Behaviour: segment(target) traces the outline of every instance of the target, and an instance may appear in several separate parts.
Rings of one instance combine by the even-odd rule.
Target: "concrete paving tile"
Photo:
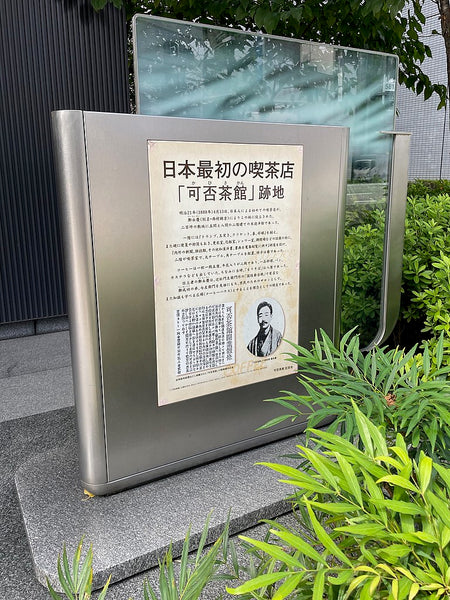
[[[43,335],[35,335],[24,338],[20,338],[0,341],[0,378],[7,378],[17,376],[26,373],[31,373],[71,366],[70,340],[68,331],[60,331],[62,332],[51,333]]]
[[[72,376],[71,366],[51,370],[34,372],[0,379],[0,422],[54,410],[73,405],[74,403]]]

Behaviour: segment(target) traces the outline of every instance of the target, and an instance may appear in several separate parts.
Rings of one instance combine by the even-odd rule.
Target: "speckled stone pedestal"
[[[16,473],[15,482],[37,577],[44,585],[47,576],[58,590],[57,557],[65,542],[70,557],[83,534],[86,548],[92,542],[94,549],[94,588],[102,587],[110,573],[113,581],[119,581],[157,565],[172,541],[175,556],[180,554],[186,531],[191,523],[192,549],[198,544],[208,513],[212,513],[208,541],[214,541],[221,532],[229,511],[231,515],[230,531],[235,533],[255,525],[260,519],[277,517],[289,510],[289,504],[285,499],[290,490],[288,486],[277,481],[277,474],[264,467],[254,465],[258,462],[291,462],[282,456],[293,452],[297,443],[304,443],[303,435],[277,442],[230,457],[126,491],[111,496],[86,498],[79,482],[76,447],[71,443],[59,449],[38,455],[22,465]]]

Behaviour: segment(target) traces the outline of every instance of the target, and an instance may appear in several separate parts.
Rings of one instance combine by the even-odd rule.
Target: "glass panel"
[[[135,20],[135,51],[138,111],[142,114],[187,117],[349,126],[350,132],[342,316],[342,331],[359,324],[363,343],[369,343],[377,331],[380,317],[380,295],[383,265],[384,228],[392,144],[392,138],[379,133],[394,128],[397,61],[395,56],[195,24],[139,15]]]

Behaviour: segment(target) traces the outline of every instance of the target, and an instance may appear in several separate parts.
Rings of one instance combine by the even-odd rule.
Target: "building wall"
[[[409,174],[409,179],[423,178],[428,179],[450,179],[450,132],[448,115],[445,109],[437,110],[438,102],[437,96],[433,96],[425,102],[423,94],[418,96],[403,86],[399,87],[397,98],[397,109],[396,130],[412,132]],[[424,29],[424,35],[428,44],[432,50],[433,58],[424,60],[423,69],[429,76],[433,82],[446,84],[447,79],[446,70],[446,59],[444,43],[442,36],[430,34],[434,28],[440,32],[440,24],[436,4],[431,0],[426,0],[424,10],[427,20]]]
[[[2,3],[2,14],[0,23],[0,324],[59,316],[66,313],[62,254],[51,141],[51,111],[59,109],[78,109],[128,112],[127,34],[124,14],[110,5],[98,15],[92,8],[89,0],[15,0]]]

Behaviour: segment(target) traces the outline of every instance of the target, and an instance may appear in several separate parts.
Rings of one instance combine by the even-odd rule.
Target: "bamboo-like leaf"
[[[73,589],[76,590],[78,581],[79,572],[79,568],[83,543],[84,539],[83,535],[77,547],[73,558],[72,571],[73,576],[72,583]],[[67,572],[69,569],[68,565],[67,556],[66,556]],[[66,549],[64,545],[63,552],[63,560]],[[66,563],[65,565],[65,570],[66,572]],[[70,584],[70,579],[68,579],[68,580]]]
[[[69,600],[74,600],[74,596],[70,587],[64,575],[63,568],[62,570],[60,558],[58,556],[57,567],[58,577],[62,588],[64,592]]]
[[[82,538],[79,543],[74,555],[73,564],[73,579],[70,570],[67,554],[66,543],[63,544],[62,561],[63,569],[66,581],[68,585],[71,590],[75,591],[76,587],[76,580],[78,576],[78,565],[81,549],[83,538]],[[75,560],[78,555],[78,562]]]
[[[227,587],[226,590],[229,594],[236,595],[246,594],[261,588],[265,586],[270,585],[285,578],[287,574],[286,572],[275,572],[277,573],[264,574],[250,580],[239,586],[235,588],[231,588]]]
[[[419,460],[418,471],[420,487],[421,492],[424,493],[428,487],[430,482],[433,466],[433,462],[431,458],[426,456],[422,453]]]
[[[355,473],[349,462],[347,461],[345,457],[338,453],[335,453],[338,462],[343,474],[345,480],[348,485],[353,496],[361,507],[363,506],[362,494],[359,482]]]
[[[158,600],[158,599],[155,593],[146,579],[144,582],[143,592],[144,594],[144,600]]]
[[[284,541],[290,546],[294,548],[306,556],[312,559],[325,566],[327,566],[327,562],[317,550],[311,545],[306,542],[299,536],[287,531],[280,531],[272,529],[271,528],[270,532]]]
[[[344,526],[335,528],[335,531],[341,531],[350,534],[354,536],[360,535],[365,537],[370,536],[375,538],[382,539],[386,537],[385,526],[374,523],[368,523],[366,524],[360,524]]]
[[[295,419],[299,417],[291,414],[284,414],[286,415],[281,415],[270,420],[256,429],[259,430],[257,431],[270,428],[289,419],[295,420]]]
[[[108,579],[97,599],[98,600],[104,600],[104,599],[106,596],[107,592],[111,579],[111,574],[108,578]]]
[[[436,469],[443,480],[448,490],[450,491],[450,468],[444,467],[444,466],[437,463],[436,464],[435,462],[434,467]]]
[[[420,585],[416,582],[412,584],[410,589],[409,591],[408,600],[414,600],[420,590]]]
[[[322,477],[328,485],[332,486],[335,490],[339,490],[338,480],[333,476],[327,463],[332,462],[329,461],[318,453],[308,448],[300,446],[302,453],[305,457],[313,466],[316,470]]]
[[[189,525],[184,541],[182,551],[180,564],[179,587],[180,591],[184,589],[185,587],[188,576],[188,571],[187,566],[189,549],[190,539],[191,525]]]
[[[198,547],[195,560],[195,565],[200,560],[206,541],[209,529],[209,524],[211,516],[211,511],[207,516],[206,520],[198,546]]]
[[[368,455],[373,458],[374,454],[374,450],[372,441],[368,425],[368,420],[361,412],[353,402],[354,412],[359,434],[364,445],[364,447]]]
[[[422,515],[426,514],[425,510],[420,506],[416,504],[409,502],[386,499],[377,499],[371,498],[370,502],[378,507],[382,507],[391,511],[394,513],[397,513],[409,515]]]
[[[326,569],[320,569],[316,574],[314,580],[313,589],[312,600],[323,600],[324,594],[325,575],[327,571]]]
[[[52,586],[48,577],[46,579],[47,587],[51,596],[52,596],[53,600],[62,600],[61,596],[58,595]]]
[[[450,542],[450,528],[446,526],[445,525],[443,529],[441,532],[441,544],[442,548],[446,548],[446,547]],[[449,579],[450,577],[450,570],[449,572]]]
[[[79,576],[78,582],[76,588],[77,592],[83,597],[84,593],[90,594],[89,583],[90,578],[92,578],[92,565],[93,555],[92,544],[88,551],[85,559],[82,565]]]
[[[293,569],[303,569],[304,567],[300,562],[277,545],[268,543],[250,538],[245,536],[238,536],[243,540],[249,543],[255,547],[260,549],[273,558]]]
[[[378,551],[379,556],[391,563],[394,564],[397,562],[397,559],[402,558],[406,556],[410,553],[410,548],[402,544],[391,544],[391,545]]]
[[[331,554],[347,565],[351,566],[353,564],[350,560],[345,554],[336,544],[320,524],[315,516],[313,511],[306,498],[304,501],[307,507],[313,528],[316,534],[318,539],[321,543],[328,551]]]
[[[390,575],[391,577],[395,577],[395,573],[390,566],[383,563],[378,563],[376,566],[376,568],[381,569]]]
[[[436,348],[436,369],[440,369],[443,360],[444,338],[444,331],[441,331]]]
[[[398,475],[389,475],[379,479],[376,483],[386,482],[391,484],[411,491],[418,492],[418,488],[408,480]]]
[[[372,598],[373,598],[376,590],[381,581],[381,577],[380,575],[376,575],[373,579],[371,583],[368,592],[369,590],[369,597]]]
[[[450,512],[448,506],[448,501],[447,503],[442,500],[428,489],[425,494],[426,500],[432,505],[436,512],[439,517],[447,527],[450,527]]]
[[[333,490],[323,485],[315,479],[305,473],[301,472],[293,467],[274,463],[268,463],[262,462],[255,464],[265,466],[275,471],[292,478],[292,480],[287,482],[298,486],[299,487],[303,487],[310,486],[306,489],[311,489],[316,491],[319,493],[332,493]]]
[[[342,585],[346,583],[352,578],[353,574],[353,569],[343,569],[338,571],[336,576],[333,576],[329,575],[328,578],[328,582],[332,584],[333,585]]]
[[[391,591],[393,599],[394,600],[398,600],[399,588],[399,583],[398,579],[393,579],[391,586]]]
[[[325,503],[310,500],[311,506],[318,509],[323,512],[330,514],[346,514],[354,512],[359,510],[359,507],[357,505],[344,502],[323,502]]]
[[[290,593],[294,591],[304,576],[304,573],[290,573],[286,578],[286,579],[277,590],[273,596],[271,600],[282,600],[287,597]]]
[[[314,347],[315,353],[316,355],[319,360],[322,360],[322,352],[321,345],[318,338],[317,331],[315,331]]]
[[[368,574],[364,574],[366,575],[361,575],[353,579],[348,588],[345,597],[345,599],[349,598],[351,594],[362,582],[366,581],[369,576]]]

